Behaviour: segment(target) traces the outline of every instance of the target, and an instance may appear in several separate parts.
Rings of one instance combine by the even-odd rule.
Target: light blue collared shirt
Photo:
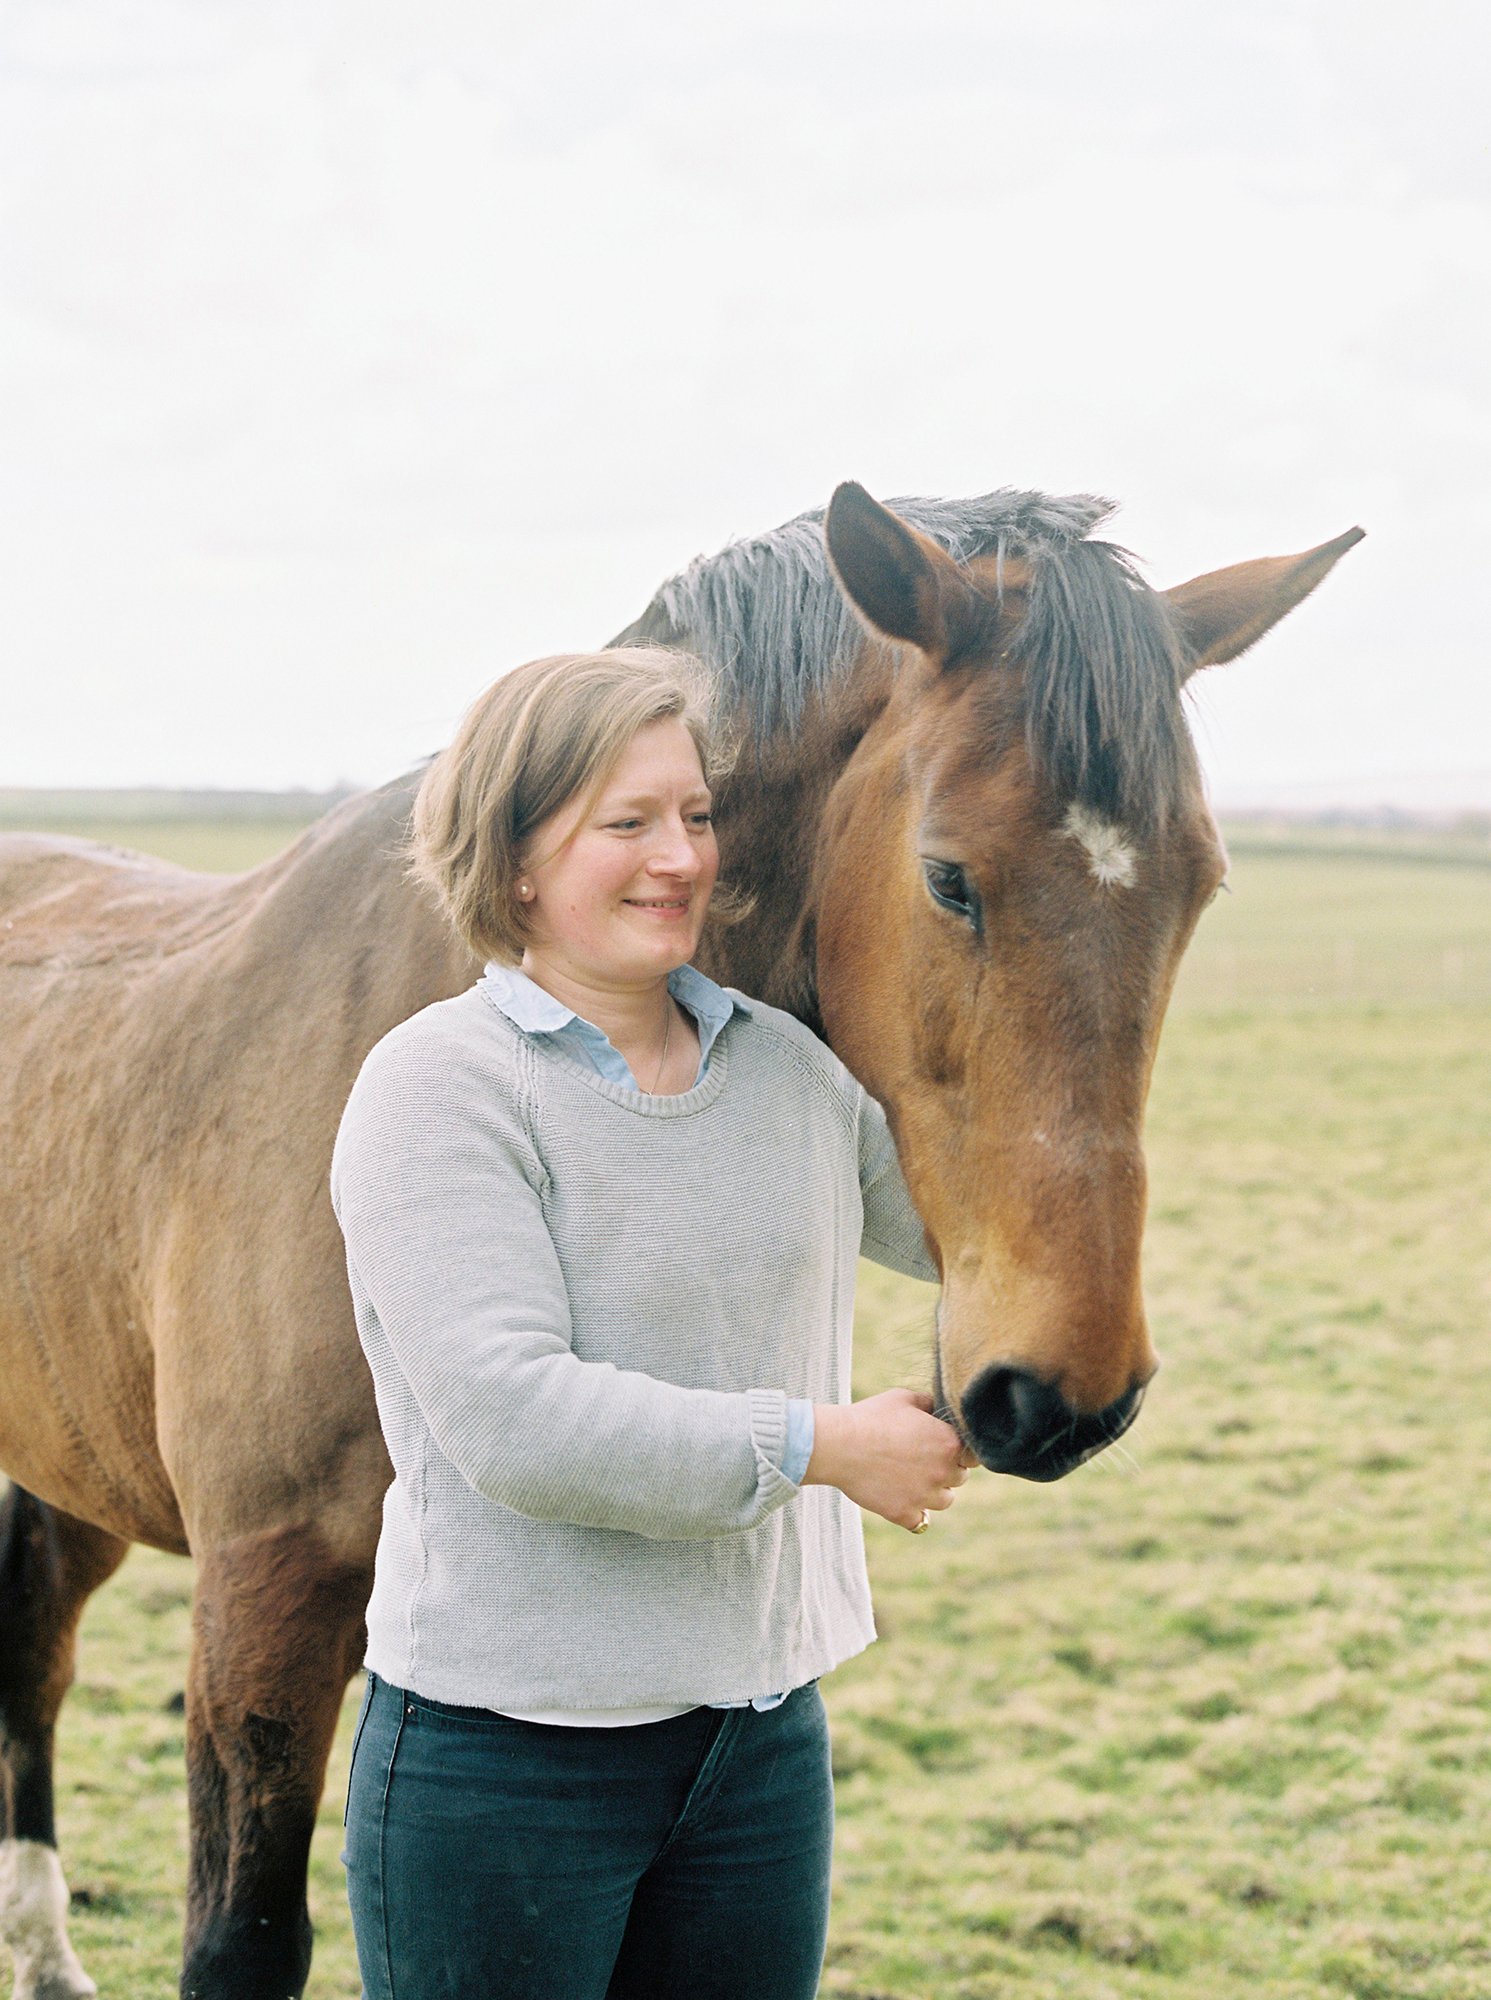
[[[517,967],[488,962],[483,980],[488,996],[515,1025],[527,1033],[546,1036],[567,1053],[588,1062],[608,1080],[636,1090],[641,1088],[624,1058],[601,1029],[571,1009]],[[687,964],[669,974],[668,990],[696,1020],[700,1044],[700,1064],[694,1083],[703,1079],[715,1039],[737,1008],[729,992]]]
[[[546,1039],[575,1060],[590,1063],[603,1078],[637,1091],[641,1088],[623,1056],[600,1028],[576,1013],[517,967],[488,961],[482,979],[489,998],[523,1032]],[[738,1005],[726,990],[687,963],[668,975],[668,992],[695,1018],[701,1056],[694,1087],[705,1077],[713,1044]],[[800,1485],[812,1455],[815,1433],[813,1406],[808,1398],[788,1398],[785,1443],[779,1470],[795,1484]],[[782,1703],[786,1692],[754,1698],[750,1705],[763,1712]],[[745,1702],[714,1705],[743,1707]]]

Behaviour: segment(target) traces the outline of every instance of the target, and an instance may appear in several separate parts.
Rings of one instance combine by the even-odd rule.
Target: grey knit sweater
[[[475,988],[405,1021],[370,1052],[345,1111],[332,1164],[332,1195],[346,1241],[352,1297],[396,1478],[386,1494],[369,1620],[367,1664],[383,1678],[436,1699],[503,1710],[743,1700],[823,1674],[874,1638],[858,1510],[834,1488],[796,1486],[780,1472],[788,1395],[847,1403],[856,1255],[925,1279],[937,1278],[880,1108],[822,1042],[791,1016],[745,996],[718,1038],[704,1079],[682,1095],[652,1097],[616,1084],[523,1034]]]

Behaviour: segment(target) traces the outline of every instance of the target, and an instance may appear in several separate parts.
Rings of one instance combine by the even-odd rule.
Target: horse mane
[[[1058,496],[1004,489],[968,499],[896,498],[885,504],[962,563],[993,553],[999,575],[1006,560],[1017,557],[1029,567],[1026,610],[1010,650],[1022,665],[1027,737],[1032,761],[1060,796],[1114,818],[1146,824],[1164,819],[1178,796],[1185,768],[1186,730],[1178,699],[1185,657],[1165,600],[1144,581],[1126,549],[1090,536],[1114,512],[1114,502],[1090,495]],[[665,582],[632,633],[668,631],[698,652],[715,673],[721,704],[742,715],[758,746],[798,725],[809,697],[826,693],[852,660],[865,629],[830,572],[823,532],[826,508],[815,508],[765,534],[732,543]]]

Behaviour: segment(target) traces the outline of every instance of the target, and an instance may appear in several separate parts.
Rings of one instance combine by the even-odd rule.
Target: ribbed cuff
[[[748,1393],[752,1438],[757,1465],[760,1519],[797,1492],[798,1486],[784,1475],[782,1466],[788,1435],[788,1399],[781,1390],[752,1389]]]

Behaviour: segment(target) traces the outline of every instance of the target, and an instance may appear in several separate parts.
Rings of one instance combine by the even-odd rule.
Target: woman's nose
[[[661,834],[647,865],[650,872],[693,877],[700,871],[703,858],[700,853],[698,843],[690,837],[688,830],[680,824],[668,828]]]

